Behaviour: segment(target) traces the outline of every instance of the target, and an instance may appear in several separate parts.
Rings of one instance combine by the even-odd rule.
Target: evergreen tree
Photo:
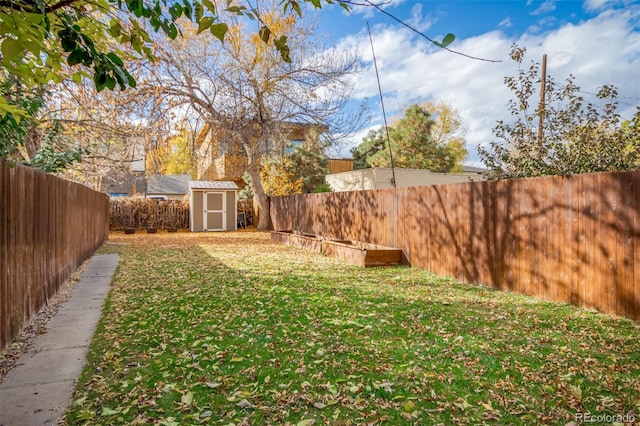
[[[432,115],[427,107],[414,104],[405,110],[404,116],[389,126],[389,134],[395,167],[408,168],[427,169],[433,172],[449,172],[460,166],[466,155],[464,147],[464,139],[458,136],[454,137],[447,137],[454,132],[450,122],[446,127],[439,120],[444,114]],[[363,139],[363,143],[352,151],[354,158],[354,168],[383,167],[390,167],[391,162],[387,145],[386,132],[382,129],[372,131]],[[455,132],[460,128],[461,124],[459,120],[455,127]]]

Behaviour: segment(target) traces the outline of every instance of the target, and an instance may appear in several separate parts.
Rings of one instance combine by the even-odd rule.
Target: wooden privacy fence
[[[109,224],[111,230],[121,230],[125,228],[143,229],[149,227],[164,228],[189,229],[190,209],[188,201],[172,200],[168,201],[149,199],[143,197],[111,198],[109,210],[110,214]],[[238,213],[244,214],[244,224],[253,224],[253,200],[238,200],[237,209]]]
[[[365,191],[274,197],[270,206],[275,230],[292,229],[336,239],[356,240],[401,248],[411,265],[472,283],[479,283],[555,301],[564,302],[640,320],[640,171],[576,175],[571,177],[550,177]]]
[[[243,226],[254,224],[254,203],[253,199],[241,199],[237,201],[237,212],[240,216],[241,213],[244,217]]]
[[[185,229],[189,229],[189,202],[178,200],[158,200],[141,197],[129,197],[127,198],[118,198],[110,200],[110,230],[120,230],[126,228],[164,228]]]
[[[99,193],[88,188],[27,167],[19,166],[11,167],[0,158],[0,350],[12,341],[22,329],[23,325],[31,319],[58,290],[60,286],[78,267],[81,263],[92,255],[108,236],[108,199],[106,194]]]

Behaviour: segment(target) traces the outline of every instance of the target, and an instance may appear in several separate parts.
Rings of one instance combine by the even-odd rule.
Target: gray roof
[[[136,193],[145,193],[147,188],[147,183],[142,173],[130,172],[113,172],[103,178],[103,191],[110,194],[120,194],[133,195]],[[135,185],[135,193],[133,190]]]
[[[465,165],[463,165],[462,168],[463,173],[484,173],[488,171],[488,169],[480,167]]]
[[[222,190],[239,190],[238,186],[232,181],[189,181],[188,184],[190,190],[196,189],[197,190],[205,190],[209,189]]]
[[[188,183],[191,178],[187,173],[182,175],[152,175],[147,177],[147,194],[170,194],[183,195],[187,193],[189,188]]]

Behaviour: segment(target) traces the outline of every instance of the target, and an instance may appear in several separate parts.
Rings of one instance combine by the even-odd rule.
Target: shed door
[[[226,202],[224,195],[224,192],[205,192],[204,213],[204,231],[214,231],[225,230]]]

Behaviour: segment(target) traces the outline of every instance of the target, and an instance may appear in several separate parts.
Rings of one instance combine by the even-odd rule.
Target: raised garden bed
[[[301,248],[307,249],[313,252],[320,253],[322,246],[322,241],[314,235],[310,234],[301,233],[297,231],[287,230],[282,231],[271,231],[271,241],[278,242]]]
[[[334,256],[353,264],[364,267],[385,266],[398,265],[402,264],[402,250],[393,248],[364,242],[343,240],[342,241],[322,239],[315,235],[302,233],[298,231],[288,230],[283,231],[271,231],[271,241],[287,244],[293,246],[307,249],[319,253],[323,253]]]
[[[334,256],[353,264],[364,267],[389,266],[402,264],[402,250],[394,248],[356,241],[344,241],[322,240],[322,252],[326,254]]]

